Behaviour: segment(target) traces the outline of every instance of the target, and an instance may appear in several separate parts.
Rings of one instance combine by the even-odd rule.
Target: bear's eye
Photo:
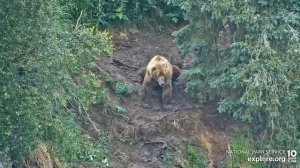
[[[153,72],[156,68],[157,67],[152,67],[151,69]]]

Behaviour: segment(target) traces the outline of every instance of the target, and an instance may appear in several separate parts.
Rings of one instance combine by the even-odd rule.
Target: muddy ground
[[[190,98],[184,89],[186,84],[182,76],[174,83],[173,92],[173,98],[172,103],[178,107],[178,111],[172,112],[165,112],[161,110],[161,105],[158,91],[154,91],[152,99],[155,100],[153,109],[145,109],[141,106],[140,95],[136,94],[120,102],[121,106],[127,109],[128,116],[123,118],[116,118],[109,120],[101,118],[96,109],[91,115],[92,120],[103,127],[105,126],[110,134],[111,140],[111,157],[110,159],[112,168],[154,168],[177,167],[184,167],[187,163],[186,148],[188,143],[193,145],[206,155],[209,161],[208,167],[225,167],[228,147],[228,145],[238,125],[228,117],[218,113],[217,108],[217,103],[213,102],[202,105],[200,105]],[[181,65],[183,71],[191,67],[193,60],[192,56],[183,57],[178,50],[171,35],[172,31],[164,32],[158,32],[154,30],[140,30],[131,29],[121,32],[116,37],[115,47],[116,49],[113,58],[101,57],[96,58],[97,70],[100,78],[110,74],[119,81],[129,83],[135,86],[142,86],[138,74],[139,68],[146,66],[149,60],[156,54],[161,54],[170,59],[172,63]]]

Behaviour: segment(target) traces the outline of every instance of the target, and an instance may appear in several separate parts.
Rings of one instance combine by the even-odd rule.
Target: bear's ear
[[[152,67],[151,70],[152,71],[156,70],[156,67]]]

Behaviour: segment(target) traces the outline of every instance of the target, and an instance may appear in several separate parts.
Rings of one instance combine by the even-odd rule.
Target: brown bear
[[[151,106],[150,101],[150,97],[152,93],[153,86],[154,86],[158,84],[162,89],[162,96],[163,110],[166,111],[170,111],[174,108],[173,107],[170,103],[171,103],[172,93],[172,81],[176,80],[180,74],[180,70],[177,66],[173,65],[171,65],[169,61],[164,57],[160,55],[155,55],[148,64],[145,70],[142,68],[140,71],[140,76],[144,78],[142,88],[142,93],[143,107],[146,108],[150,108]]]
[[[172,82],[176,81],[176,79],[180,76],[181,72],[181,69],[176,65],[172,65],[173,71],[172,78]],[[143,82],[146,72],[147,67],[142,67],[139,71],[139,76],[141,77],[142,81]]]

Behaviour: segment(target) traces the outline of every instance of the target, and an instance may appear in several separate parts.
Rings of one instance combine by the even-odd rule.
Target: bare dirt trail
[[[112,146],[111,167],[116,168],[154,168],[177,167],[183,167],[187,164],[186,153],[187,144],[191,144],[199,148],[207,157],[209,161],[208,167],[224,167],[224,161],[229,142],[237,125],[227,117],[218,114],[215,102],[200,106],[190,98],[188,94],[184,91],[185,85],[184,79],[180,77],[173,87],[173,103],[180,109],[175,112],[163,112],[160,107],[159,93],[154,92],[153,98],[155,102],[153,109],[146,109],[142,108],[139,94],[134,95],[121,102],[128,112],[128,119],[114,119],[110,122],[108,127],[112,138]],[[118,80],[140,86],[138,74],[139,68],[146,66],[148,62],[154,55],[159,54],[165,55],[170,59],[172,63],[181,63],[184,70],[189,68],[193,61],[192,57],[185,57],[183,60],[176,46],[172,41],[171,32],[162,32],[158,33],[150,30],[130,30],[127,32],[122,33],[116,43],[116,50],[113,58],[105,58],[101,57],[97,58],[97,68],[102,76],[110,74]],[[98,117],[96,113],[91,116],[95,122],[101,125],[105,122]]]

